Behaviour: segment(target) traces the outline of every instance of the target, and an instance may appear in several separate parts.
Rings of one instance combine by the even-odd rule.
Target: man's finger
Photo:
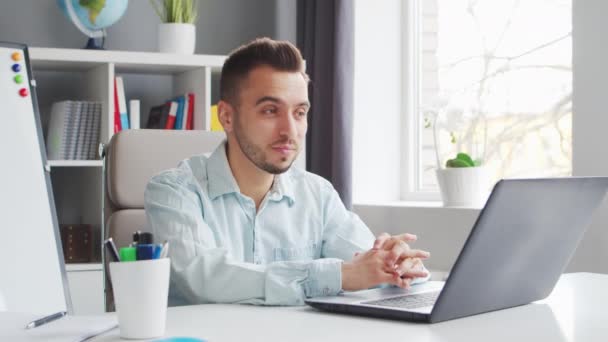
[[[417,240],[417,236],[413,234],[407,233],[403,233],[405,234],[402,234],[394,236],[392,237],[401,240],[405,242],[412,242]]]
[[[379,249],[383,248],[384,243],[392,237],[387,233],[385,232],[386,233],[381,233],[376,239],[373,246],[373,249]]]
[[[406,259],[403,263],[399,264],[395,271],[399,274],[401,278],[412,278],[425,277],[429,274],[424,268],[423,264],[421,260],[417,258],[413,259]]]
[[[414,249],[410,249],[401,254],[400,258],[402,259],[409,258],[413,258],[428,259],[430,256],[430,252],[422,250]]]
[[[410,249],[409,245],[405,242],[401,240],[393,239],[390,240],[392,241],[397,241],[389,251],[388,255],[386,257],[385,261],[387,265],[392,266],[410,250]]]

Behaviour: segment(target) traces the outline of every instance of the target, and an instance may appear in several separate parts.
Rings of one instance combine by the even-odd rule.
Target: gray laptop
[[[439,322],[521,305],[542,299],[549,295],[581,240],[595,210],[601,203],[608,189],[608,177],[569,177],[565,178],[500,180],[495,186],[484,208],[480,213],[475,224],[448,277],[445,282],[429,281],[406,290],[394,287],[343,293],[337,296],[312,298],[305,301],[308,305],[325,311],[431,323]]]

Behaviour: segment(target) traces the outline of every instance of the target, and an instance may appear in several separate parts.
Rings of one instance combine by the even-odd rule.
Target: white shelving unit
[[[36,84],[42,123],[45,130],[50,108],[53,102],[65,100],[98,101],[102,103],[102,116],[100,134],[100,142],[106,144],[113,136],[114,118],[114,75],[122,75],[125,80],[125,90],[128,101],[130,90],[145,92],[149,82],[142,82],[142,78],[159,76],[171,86],[160,87],[161,95],[156,94],[150,99],[142,99],[141,113],[145,115],[150,107],[161,104],[168,99],[190,92],[195,94],[194,119],[194,130],[210,130],[212,96],[214,75],[218,76],[226,56],[208,55],[179,55],[148,52],[105,51],[47,48],[29,48],[30,59]],[[67,264],[67,270],[76,314],[104,312],[103,279],[101,262],[102,182],[102,160],[48,160],[59,224],[91,224],[94,229],[94,261],[87,264]],[[143,84],[142,89],[129,89],[136,83]],[[140,120],[141,126],[145,128],[145,122]]]

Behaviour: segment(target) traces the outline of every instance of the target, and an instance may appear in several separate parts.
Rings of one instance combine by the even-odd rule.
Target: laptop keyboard
[[[395,297],[385,299],[362,302],[362,304],[372,305],[376,306],[393,307],[404,308],[409,309],[413,309],[435,305],[434,304],[439,295],[440,291],[435,292],[429,292],[418,294]]]

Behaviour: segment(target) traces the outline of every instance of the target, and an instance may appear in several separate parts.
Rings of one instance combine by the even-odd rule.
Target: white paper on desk
[[[40,318],[40,314],[35,316],[30,314],[3,312],[0,312],[0,341],[31,341],[68,342],[83,341],[103,333],[117,327],[117,319],[113,316],[67,316],[54,321],[32,329],[25,329],[26,324],[34,319]]]

